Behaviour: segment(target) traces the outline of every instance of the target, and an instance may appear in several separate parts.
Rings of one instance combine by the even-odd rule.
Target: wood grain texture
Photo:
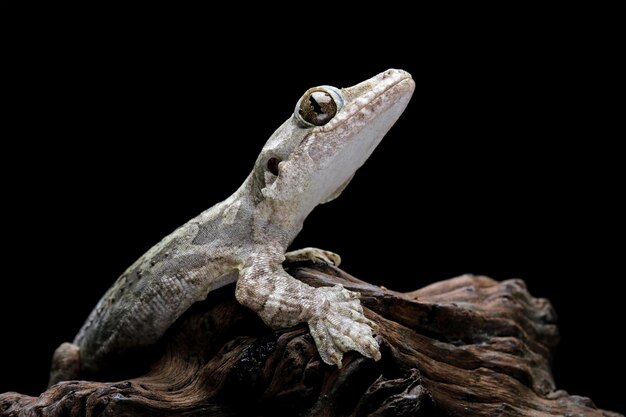
[[[436,283],[413,292],[399,293],[368,284],[330,266],[300,266],[289,271],[297,278],[313,286],[326,286],[340,283],[350,290],[361,291],[366,316],[378,323],[377,339],[381,346],[382,360],[375,362],[352,352],[345,356],[342,369],[323,364],[305,325],[274,331],[264,326],[259,318],[236,302],[233,284],[211,293],[207,300],[192,307],[171,329],[149,357],[159,357],[148,372],[114,382],[70,381],[57,384],[36,398],[14,393],[0,394],[0,416],[328,416],[558,416],[615,417],[621,414],[598,409],[590,399],[572,395],[556,389],[550,370],[551,355],[559,339],[554,312],[548,300],[531,297],[520,279],[498,282],[486,277],[467,275]],[[122,372],[133,375],[131,365]]]

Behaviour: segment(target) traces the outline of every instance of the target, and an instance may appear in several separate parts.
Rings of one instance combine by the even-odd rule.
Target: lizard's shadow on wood
[[[205,301],[195,304],[170,328],[160,344],[148,354],[138,357],[109,375],[119,382],[70,381],[57,384],[37,398],[11,393],[0,394],[0,415],[32,414],[44,416],[129,415],[301,416],[516,416],[551,415],[619,416],[619,414],[597,409],[591,400],[556,390],[550,369],[551,356],[559,338],[554,311],[547,300],[531,297],[521,280],[498,282],[486,277],[467,275],[436,283],[413,292],[398,293],[363,282],[336,268],[324,265],[295,265],[289,270],[293,276],[315,287],[342,284],[347,288],[361,293],[366,315],[378,325],[377,339],[381,345],[382,360],[375,362],[353,352],[345,355],[342,370],[322,363],[305,324],[273,332],[256,315],[236,302],[232,284],[211,293]],[[159,357],[146,373],[144,368],[153,356]],[[127,377],[137,370],[134,378]]]

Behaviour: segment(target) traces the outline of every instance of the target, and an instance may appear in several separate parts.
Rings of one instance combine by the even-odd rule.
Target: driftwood
[[[377,363],[354,353],[347,354],[342,369],[322,364],[306,326],[274,331],[264,326],[258,317],[236,303],[232,285],[211,293],[205,302],[197,304],[174,325],[154,353],[159,358],[148,372],[112,382],[69,381],[57,384],[36,398],[14,393],[0,394],[0,415],[5,416],[325,416],[598,416],[617,416],[621,414],[597,409],[591,400],[556,390],[550,370],[551,353],[559,339],[554,312],[548,300],[532,298],[521,280],[498,282],[486,277],[468,275],[440,282],[410,293],[399,293],[365,283],[337,269],[326,266],[300,267],[291,270],[294,276],[314,286],[341,284],[350,289],[360,291],[367,316],[379,324],[378,339],[383,358]],[[132,375],[132,366],[123,371]]]

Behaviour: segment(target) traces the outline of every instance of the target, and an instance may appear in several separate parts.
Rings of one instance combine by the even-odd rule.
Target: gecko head
[[[406,71],[390,69],[352,87],[340,89],[329,86],[314,87],[306,91],[297,103],[293,115],[270,137],[257,161],[254,173],[260,192],[264,199],[280,201],[282,206],[295,210],[303,220],[316,205],[329,201],[337,197],[351,179],[356,171],[367,159],[407,106],[414,89],[414,81]]]

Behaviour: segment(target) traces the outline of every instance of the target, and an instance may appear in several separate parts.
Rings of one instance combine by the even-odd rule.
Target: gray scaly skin
[[[236,300],[256,312],[271,328],[284,328],[306,321],[323,362],[340,366],[344,352],[353,350],[377,361],[380,357],[379,347],[372,334],[372,324],[363,314],[358,293],[348,291],[341,286],[314,288],[294,279],[284,271],[282,264],[285,259],[310,259],[338,263],[338,255],[311,248],[285,254],[286,249],[302,228],[304,221],[314,207],[337,197],[405,109],[414,90],[414,83],[409,74],[400,70],[389,70],[352,87],[343,89],[326,86],[312,88],[299,100],[293,115],[277,129],[264,146],[251,173],[240,188],[229,198],[207,210],[170,234],[127,269],[100,300],[78,333],[73,344],[65,343],[54,354],[50,383],[79,377],[82,372],[97,373],[126,351],[144,348],[157,342],[174,321],[194,303],[205,299],[209,292],[237,280]]]

